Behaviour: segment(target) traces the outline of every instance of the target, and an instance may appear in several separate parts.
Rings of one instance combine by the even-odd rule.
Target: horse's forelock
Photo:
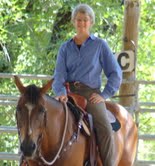
[[[40,94],[40,89],[35,85],[30,85],[26,87],[26,90],[24,95],[26,98],[27,102],[31,103],[32,104],[37,104],[38,100],[39,102]]]

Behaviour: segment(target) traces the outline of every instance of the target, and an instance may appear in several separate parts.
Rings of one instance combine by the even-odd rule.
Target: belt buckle
[[[79,81],[75,81],[77,82],[74,82],[74,86],[77,88],[81,87],[80,86],[80,82]]]

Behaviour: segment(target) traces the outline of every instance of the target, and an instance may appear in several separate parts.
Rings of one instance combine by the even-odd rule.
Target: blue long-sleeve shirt
[[[101,93],[102,96],[106,99],[114,95],[115,92],[119,89],[122,79],[122,73],[117,61],[114,56],[107,43],[103,40],[97,37],[96,38],[93,34],[81,45],[80,49],[78,48],[73,39],[67,41],[67,42],[63,43],[59,50],[57,58],[56,66],[54,76],[54,81],[52,86],[54,91],[57,96],[64,95],[66,95],[66,90],[63,83],[68,82],[78,81],[80,82],[87,85],[92,88],[101,88],[102,78],[102,74],[104,74],[107,78],[107,82],[102,92]]]

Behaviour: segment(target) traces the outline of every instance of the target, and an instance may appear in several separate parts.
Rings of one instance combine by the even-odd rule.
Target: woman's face
[[[89,31],[92,25],[92,21],[89,15],[82,13],[79,12],[79,14],[78,12],[73,22],[75,28],[78,34],[79,33],[89,33]]]

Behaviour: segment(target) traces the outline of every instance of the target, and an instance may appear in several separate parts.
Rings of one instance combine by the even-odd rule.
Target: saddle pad
[[[121,125],[117,118],[108,110],[106,110],[106,112],[108,119],[111,124],[113,130],[116,132],[120,129]]]
[[[106,112],[109,122],[112,123],[116,122],[116,118],[115,117],[110,111],[106,109]]]
[[[112,130],[116,132],[120,129],[121,125],[117,118],[108,110],[106,110],[106,112],[108,119],[111,124],[112,128]],[[88,136],[90,136],[90,132],[91,132],[89,127],[88,126],[85,122],[85,121],[82,120],[82,125],[84,130]]]

